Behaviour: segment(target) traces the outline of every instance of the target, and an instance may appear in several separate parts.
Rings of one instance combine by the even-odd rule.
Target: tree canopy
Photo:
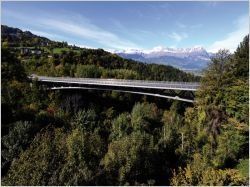
[[[1,157],[2,185],[54,185],[190,185],[249,185],[248,179],[249,171],[249,114],[248,110],[249,100],[249,77],[248,68],[249,46],[248,41],[250,36],[246,36],[233,55],[226,50],[221,50],[216,54],[201,80],[201,86],[196,94],[195,103],[189,105],[182,102],[144,96],[133,95],[126,93],[87,91],[49,91],[35,81],[31,82],[27,79],[27,75],[32,72],[39,74],[55,76],[90,77],[107,77],[131,79],[195,81],[200,79],[171,67],[152,64],[146,64],[124,59],[99,49],[79,49],[64,42],[55,42],[41,38],[37,38],[30,33],[9,28],[2,33],[2,43],[5,42],[2,51],[2,91],[1,97],[2,103],[2,124]],[[42,56],[21,54],[16,45],[28,46],[46,42],[50,43],[43,50],[48,50],[48,54]],[[15,38],[15,33],[22,37]],[[12,38],[8,33],[13,33]]]

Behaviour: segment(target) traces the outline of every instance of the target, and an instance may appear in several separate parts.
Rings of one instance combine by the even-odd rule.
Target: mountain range
[[[199,71],[207,67],[207,66],[214,54],[212,53],[207,52],[203,47],[183,48],[170,48],[159,46],[160,47],[156,47],[151,50],[135,50],[137,49],[123,50],[119,51],[117,50],[112,52],[124,58],[131,59],[143,62],[150,63],[154,63],[174,66],[180,69],[190,71]]]

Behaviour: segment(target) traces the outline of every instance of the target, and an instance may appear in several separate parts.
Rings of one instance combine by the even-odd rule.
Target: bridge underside
[[[194,93],[193,91],[168,89],[166,90],[159,89],[139,88],[113,86],[93,85],[72,84],[64,83],[59,83],[43,82],[43,84],[48,88],[46,89],[55,90],[94,90],[107,91],[111,91],[127,93],[144,95],[157,97],[176,100],[193,103],[194,101]]]

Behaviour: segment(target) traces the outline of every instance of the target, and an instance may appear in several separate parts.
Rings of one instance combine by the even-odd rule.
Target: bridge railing
[[[135,80],[115,79],[108,79],[88,78],[82,78],[62,77],[54,77],[38,76],[34,76],[34,75],[30,77],[33,78],[38,78],[38,80],[50,82],[58,82],[56,81],[63,82],[72,82],[86,84],[97,84],[112,85],[116,85],[118,84],[122,86],[145,86],[162,87],[177,88],[175,87],[182,88],[196,89],[198,88],[200,84],[197,82],[185,82],[165,81],[161,81],[141,80]]]
[[[93,78],[82,78],[64,77],[53,77],[39,76],[35,76],[39,79],[46,79],[50,80],[51,79],[58,80],[58,79],[67,81],[70,80],[78,81],[83,80],[81,81],[86,81],[88,80],[92,82],[95,81],[100,82],[98,81],[108,82],[112,81],[119,82],[129,82],[134,83],[136,82],[141,83],[158,84],[166,83],[167,84],[179,84],[198,85],[199,87],[200,83],[198,82],[186,82],[168,81],[160,81],[146,80],[142,80],[124,79],[111,79]],[[31,78],[36,78],[34,77],[33,77]]]

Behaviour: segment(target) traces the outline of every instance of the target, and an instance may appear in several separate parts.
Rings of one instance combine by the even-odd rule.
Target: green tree
[[[94,65],[78,65],[76,68],[76,77],[92,78],[100,78],[101,74],[101,69]]]
[[[232,69],[234,76],[240,79],[247,80],[248,80],[249,72],[249,35],[246,35],[243,40],[240,44],[236,50],[236,51],[234,54],[234,60],[232,63]]]
[[[81,110],[76,113],[73,118],[72,122],[73,128],[78,128],[82,130],[83,131],[88,132],[92,132],[94,131],[97,126],[98,128],[97,116],[94,110],[92,109],[88,109],[90,110]]]
[[[24,68],[20,62],[13,53],[10,52],[9,48],[3,48],[1,51],[1,77],[2,85],[8,84],[7,83],[8,81],[12,81],[14,80],[22,82],[22,81],[27,80],[27,76],[25,72]]]
[[[67,138],[66,143],[67,141],[67,149],[68,155],[66,159],[66,162],[62,168],[59,178],[60,184],[67,185],[96,185],[96,177],[98,176],[99,162],[103,155],[104,151],[104,147],[101,139],[98,135],[94,134],[84,133],[76,128]]]
[[[122,138],[118,140],[112,141],[109,145],[108,151],[102,161],[102,164],[106,173],[105,175],[107,179],[107,185],[127,185],[146,184],[149,179],[154,180],[155,168],[154,170],[155,164],[154,159],[155,153],[153,141],[153,136],[146,134],[143,135],[138,132],[136,132]]]
[[[238,170],[230,169],[220,170],[222,169],[215,169],[207,165],[206,161],[203,160],[199,154],[194,154],[194,156],[193,161],[184,168],[179,168],[178,174],[177,175],[174,171],[173,177],[171,180],[171,185],[178,186],[184,186],[182,185],[189,186],[208,186],[217,186],[236,185],[247,185],[248,182],[247,179],[240,175],[239,171]]]
[[[233,170],[240,159],[248,158],[248,112],[248,86],[246,76],[238,75],[236,66],[239,62],[239,51],[246,51],[241,53],[241,59],[245,59],[243,54],[247,54],[248,49],[241,49],[247,47],[245,42],[239,46],[235,54],[231,55],[228,51],[222,50],[213,58],[201,81],[201,86],[196,95],[196,102],[194,108],[186,110],[184,125],[181,130],[184,136],[181,146],[181,150],[182,155],[187,155],[187,160],[191,161],[191,165],[189,164],[183,169],[178,172],[173,178],[178,183],[172,182],[172,184],[177,185],[239,185],[244,184],[245,179],[237,179],[239,175],[238,170]],[[207,166],[200,171],[195,165],[201,161]],[[193,157],[191,156],[199,154],[199,159]],[[208,173],[214,173],[214,180]],[[217,168],[223,168],[223,170],[219,169]]]
[[[238,162],[238,160],[244,156],[244,148],[248,143],[248,139],[246,135],[245,134],[247,127],[247,126],[243,127],[241,123],[241,129],[237,128],[237,125],[233,124],[236,122],[231,119],[230,119],[228,124],[223,127],[223,132],[218,138],[218,145],[216,149],[215,154],[212,160],[215,166],[218,167],[229,167],[233,165]]]
[[[110,140],[117,140],[123,137],[128,135],[132,132],[132,128],[130,119],[130,115],[127,113],[123,113],[118,116],[118,117],[114,119],[112,123],[112,127],[110,136]]]
[[[7,48],[3,48],[1,52],[2,52],[2,57],[1,55],[2,60],[1,65],[1,95],[2,117],[2,129],[4,133],[6,132],[5,125],[8,123],[13,122],[16,117],[17,117],[20,110],[27,102],[25,95],[29,94],[29,86],[27,82],[27,76],[25,71],[22,65],[18,59],[16,58],[15,54],[10,52],[11,51]]]
[[[23,121],[16,121],[12,126],[8,134],[2,137],[2,149],[1,153],[2,159],[2,173],[8,170],[8,164],[9,164],[14,160],[12,159],[18,158],[19,154],[27,148],[27,147],[30,143],[34,135],[35,131],[35,126],[30,123],[31,122]]]
[[[153,132],[155,128],[159,127],[162,124],[158,121],[160,121],[160,113],[156,105],[152,103],[153,104],[143,103],[138,103],[134,105],[134,106],[131,113],[131,120],[132,126],[134,131],[138,131],[137,130],[142,132],[144,131],[149,133]]]
[[[37,135],[29,148],[20,154],[20,157],[12,162],[10,170],[6,176],[2,180],[2,185],[20,185],[24,186],[31,185],[56,185],[60,184],[58,177],[66,157],[65,141],[66,135],[62,130],[58,129],[53,130],[46,129],[41,133]]]

